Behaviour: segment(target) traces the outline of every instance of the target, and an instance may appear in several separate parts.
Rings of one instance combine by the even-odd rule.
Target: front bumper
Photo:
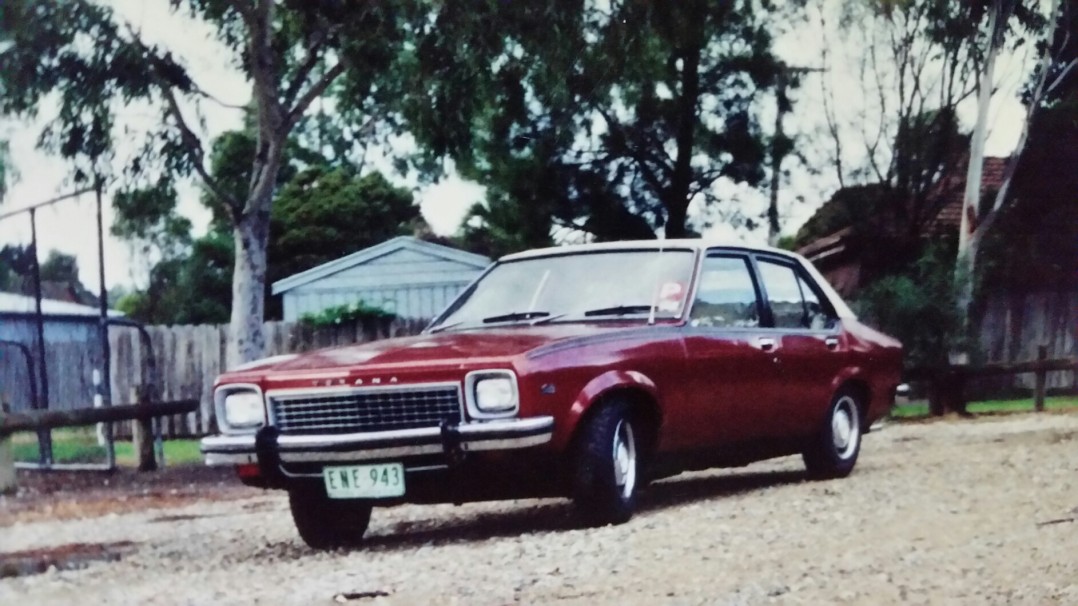
[[[428,428],[362,433],[311,435],[280,435],[271,427],[264,428],[257,434],[234,436],[211,436],[201,440],[201,450],[208,465],[236,465],[257,463],[275,459],[283,463],[322,463],[362,461],[470,451],[519,449],[543,444],[551,441],[554,425],[553,416],[535,417],[477,422]]]

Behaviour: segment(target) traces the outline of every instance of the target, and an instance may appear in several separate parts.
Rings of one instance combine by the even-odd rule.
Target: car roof
[[[511,261],[544,256],[603,251],[630,250],[665,250],[676,249],[699,250],[715,248],[727,248],[772,253],[795,258],[801,258],[797,254],[787,250],[766,246],[755,245],[731,239],[701,238],[686,238],[682,239],[665,239],[635,240],[567,245],[528,250],[500,257],[499,261]]]

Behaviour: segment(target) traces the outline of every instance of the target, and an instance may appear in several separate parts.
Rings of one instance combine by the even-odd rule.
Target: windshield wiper
[[[549,311],[526,311],[522,312],[513,312],[505,314],[492,316],[483,319],[482,323],[512,322],[513,321],[528,320],[547,317],[551,315]]]
[[[625,305],[613,306],[589,310],[582,313],[585,317],[609,315],[624,315],[649,312],[652,306],[644,304],[637,304],[635,305]]]

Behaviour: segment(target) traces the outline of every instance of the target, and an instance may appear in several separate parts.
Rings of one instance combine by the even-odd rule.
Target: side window
[[[758,266],[771,310],[775,328],[798,328],[805,327],[805,309],[797,274],[792,267],[758,259]]]
[[[742,257],[715,256],[704,259],[696,296],[690,318],[692,326],[751,327],[759,326],[759,314],[756,291],[747,259]]]
[[[805,326],[813,330],[822,330],[832,328],[834,324],[834,320],[828,313],[820,301],[814,289],[800,276],[798,276],[799,285],[804,299],[806,312],[806,319]]]
[[[829,328],[832,324],[832,320],[825,309],[815,291],[793,266],[774,262],[759,258],[757,264],[772,313],[775,328],[807,328],[817,330]]]

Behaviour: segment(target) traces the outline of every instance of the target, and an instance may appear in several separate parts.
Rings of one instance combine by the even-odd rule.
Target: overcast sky
[[[199,85],[227,104],[244,105],[250,97],[250,88],[241,75],[219,59],[230,54],[213,39],[211,29],[169,12],[167,0],[113,0],[115,9],[143,32],[144,39],[167,46],[186,61]],[[67,165],[36,150],[37,136],[52,114],[46,106],[35,123],[0,123],[0,137],[9,140],[18,177],[4,203],[4,211],[24,207],[72,190]],[[86,196],[39,211],[37,228],[42,252],[54,249],[78,256],[82,281],[93,290],[98,288],[94,196]],[[436,233],[448,235],[455,232],[468,207],[483,199],[483,188],[452,176],[441,183],[415,192],[423,214]],[[1003,83],[992,113],[992,128],[987,147],[988,155],[1007,155],[1014,146],[1020,132],[1023,109],[1013,94],[1025,73],[1023,57],[1011,57],[1002,62]],[[785,233],[793,233],[838,186],[830,175],[811,175],[798,170],[781,198]],[[139,284],[145,279],[145,263],[133,257],[126,244],[106,235],[106,281],[109,286]],[[806,25],[779,39],[776,51],[791,64],[810,65],[819,54],[821,35]],[[805,134],[819,125],[819,83],[805,82],[794,112],[786,122],[788,131]],[[203,105],[206,141],[224,131],[240,127],[241,112],[207,103]],[[210,215],[199,203],[197,186],[188,182],[180,190],[180,211],[192,220],[198,234],[204,233]],[[750,188],[722,184],[717,187],[724,199],[734,200],[757,213],[763,210],[767,196]],[[30,241],[29,219],[24,216],[0,221],[0,245]],[[855,76],[836,72],[830,74],[839,103],[855,104],[861,96]],[[703,214],[698,207],[691,211],[697,219],[709,218],[714,224],[705,235],[730,236],[760,243],[767,237],[761,230],[749,235],[735,231],[712,214]],[[146,128],[155,115],[148,108],[126,108],[121,115],[121,123],[137,131]],[[967,126],[972,124],[974,108],[970,102],[959,112]],[[388,161],[375,159],[373,164],[394,178]],[[105,209],[106,233],[111,221],[111,210]],[[414,187],[416,183],[397,177],[399,183]],[[118,155],[121,159],[129,150],[120,149]],[[851,109],[839,106],[839,113]]]

